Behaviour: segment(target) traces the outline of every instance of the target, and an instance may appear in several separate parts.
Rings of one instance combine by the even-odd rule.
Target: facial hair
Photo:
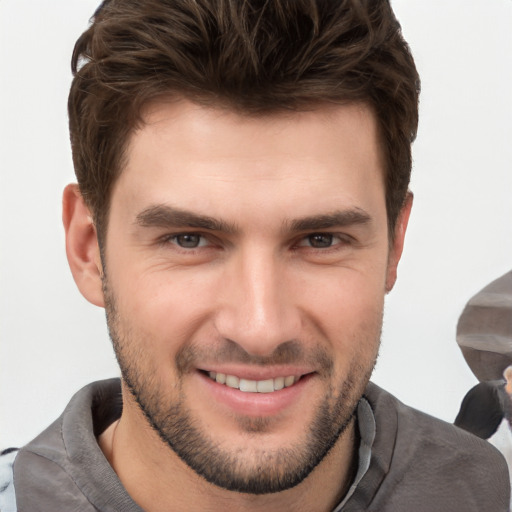
[[[375,356],[365,367],[359,361],[352,365],[348,374],[339,382],[332,383],[333,361],[327,351],[319,346],[304,353],[303,344],[297,341],[291,341],[281,344],[270,357],[251,356],[235,343],[224,339],[223,346],[216,348],[212,357],[212,348],[189,344],[184,345],[175,356],[176,386],[174,397],[170,397],[159,381],[155,363],[151,361],[146,350],[149,340],[135,339],[132,328],[125,329],[126,322],[119,314],[114,296],[104,275],[103,287],[108,328],[124,383],[143,413],[149,424],[164,442],[194,471],[212,484],[227,490],[258,495],[284,491],[301,483],[326,456],[353,419],[357,406],[375,365]],[[257,365],[291,364],[309,362],[322,369],[321,376],[330,384],[322,402],[317,408],[304,437],[291,447],[269,450],[265,448],[264,442],[258,443],[258,450],[242,448],[231,449],[221,446],[198,421],[193,418],[186,402],[186,397],[182,387],[182,377],[195,368],[195,362],[206,356],[209,361],[236,362]],[[253,418],[243,417],[237,419],[240,430],[251,436],[263,435],[269,428],[269,421],[265,418]]]

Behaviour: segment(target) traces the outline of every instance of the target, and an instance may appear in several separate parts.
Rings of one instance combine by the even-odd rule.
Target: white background
[[[417,61],[423,84],[419,137],[414,147],[413,187],[415,202],[397,286],[387,300],[382,349],[374,380],[407,403],[452,422],[464,393],[476,383],[455,342],[456,321],[467,300],[487,283],[512,268],[512,0],[396,0],[392,3]],[[86,26],[99,0],[0,0],[0,448],[27,442],[60,414],[73,392],[91,380],[119,375],[106,331],[103,311],[87,303],[76,290],[67,266],[60,217],[61,189],[74,178],[67,133],[66,99],[71,77],[69,62],[74,42]]]

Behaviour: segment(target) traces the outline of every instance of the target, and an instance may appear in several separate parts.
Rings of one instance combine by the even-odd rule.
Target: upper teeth
[[[288,387],[294,384],[300,377],[291,376],[274,378],[263,380],[252,380],[240,378],[236,376],[211,371],[209,374],[210,378],[221,384],[225,384],[229,387],[245,392],[269,393],[275,391]]]

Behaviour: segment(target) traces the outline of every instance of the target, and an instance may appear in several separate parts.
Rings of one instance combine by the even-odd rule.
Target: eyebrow
[[[234,224],[230,224],[212,217],[198,214],[185,210],[165,205],[155,205],[141,211],[136,217],[135,223],[140,226],[144,227],[165,228],[178,228],[187,227],[214,231],[225,232],[229,234],[235,233],[238,230]]]
[[[236,225],[208,216],[195,213],[167,205],[154,205],[143,210],[136,216],[135,223],[141,227],[166,228],[181,228],[186,227],[222,232],[229,234],[236,234],[239,230]],[[352,225],[365,225],[371,222],[370,214],[359,208],[354,208],[343,210],[338,210],[331,213],[309,216],[284,222],[285,231],[296,232],[323,230],[338,227],[344,227]]]
[[[345,227],[355,225],[365,225],[371,223],[371,216],[366,212],[359,208],[351,208],[353,209],[338,210],[331,213],[305,217],[291,221],[287,225],[288,229],[293,232],[311,231],[328,229],[336,227]]]

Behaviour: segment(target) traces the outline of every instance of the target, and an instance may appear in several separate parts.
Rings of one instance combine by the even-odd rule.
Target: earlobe
[[[391,291],[397,279],[397,268],[402,254],[407,227],[413,202],[413,194],[409,191],[407,194],[404,204],[400,212],[395,225],[394,237],[390,245],[386,282],[386,293]]]
[[[71,184],[64,189],[63,198],[63,211],[62,216],[66,238],[66,250],[68,261],[74,280],[83,296],[94,305],[104,307],[104,303],[102,287],[102,267],[100,253],[95,226],[89,209],[85,203],[77,185]]]

